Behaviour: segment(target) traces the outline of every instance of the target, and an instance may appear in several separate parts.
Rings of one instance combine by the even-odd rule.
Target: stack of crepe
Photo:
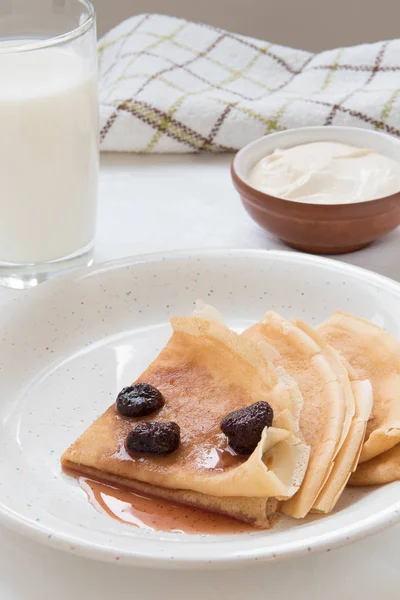
[[[309,464],[301,487],[293,497],[282,504],[281,509],[282,513],[301,519],[311,512],[328,513],[333,509],[357,464],[362,448],[372,404],[372,395],[371,386],[368,380],[361,380],[351,366],[326,342],[322,336],[301,321],[289,322],[275,313],[268,313],[263,320],[243,333],[243,337],[259,345],[266,342],[272,344],[277,352],[274,363],[282,365],[297,383],[302,394],[304,403],[300,421],[300,433],[311,449]]]
[[[373,394],[373,408],[368,424],[364,443],[356,472],[350,477],[350,484],[355,486],[384,484],[400,479],[400,343],[388,333],[379,327],[361,318],[336,311],[332,317],[318,327],[318,331],[328,343],[332,344],[351,365],[360,378],[368,378],[372,384]]]
[[[328,513],[332,511],[348,481],[356,485],[386,482],[399,477],[400,405],[396,394],[400,387],[400,344],[376,326],[355,317],[338,313],[314,330],[301,321],[287,321],[273,312],[240,335],[228,329],[215,309],[199,305],[193,316],[173,318],[171,322],[173,333],[168,343],[137,381],[149,383],[161,391],[166,405],[155,415],[133,420],[119,415],[113,404],[62,456],[62,465],[81,474],[164,498],[225,514],[262,528],[269,528],[276,511],[300,519],[311,513]],[[232,456],[226,438],[220,428],[221,420],[230,412],[250,405],[261,400],[267,401],[274,410],[273,425],[264,430],[256,448],[250,456]],[[181,430],[181,445],[177,451],[167,456],[131,456],[126,451],[123,443],[137,421],[177,421]]]

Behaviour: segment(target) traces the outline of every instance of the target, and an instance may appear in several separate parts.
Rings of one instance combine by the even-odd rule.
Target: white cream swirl
[[[250,172],[249,182],[252,186],[273,196],[305,203],[326,204],[343,204],[356,203],[390,195],[400,191],[400,162],[369,149],[359,148],[338,142],[324,141],[300,145],[285,149],[278,149],[260,160]]]

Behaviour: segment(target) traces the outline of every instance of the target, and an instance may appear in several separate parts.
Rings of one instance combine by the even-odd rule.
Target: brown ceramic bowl
[[[231,172],[233,182],[247,211],[260,226],[278,237],[290,246],[303,251],[320,254],[339,254],[358,250],[393,230],[400,224],[400,191],[392,195],[372,200],[350,204],[321,205],[288,200],[269,195],[249,185],[248,177],[251,170],[258,161],[278,148],[286,148],[305,143],[320,141],[335,141],[375,150],[400,162],[400,140],[380,132],[352,127],[330,127],[326,126],[287,130],[261,138],[251,143],[238,152],[232,161]]]

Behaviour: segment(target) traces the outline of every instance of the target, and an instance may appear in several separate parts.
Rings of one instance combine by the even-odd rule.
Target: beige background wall
[[[276,43],[317,51],[322,49],[392,38],[400,37],[400,0],[93,0],[98,12],[98,27],[100,35],[124,18],[138,13],[153,12],[173,15],[216,25],[240,33],[261,38]]]

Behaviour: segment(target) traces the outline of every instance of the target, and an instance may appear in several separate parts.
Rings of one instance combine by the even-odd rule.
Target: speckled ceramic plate
[[[93,558],[154,566],[232,565],[239,562],[269,560],[328,549],[377,531],[400,518],[400,482],[371,490],[346,491],[333,515],[301,521],[283,519],[271,531],[219,536],[201,536],[145,531],[118,522],[94,510],[75,481],[61,473],[59,458],[64,449],[111,403],[119,390],[141,373],[169,338],[169,317],[174,314],[190,314],[195,299],[202,298],[218,307],[232,327],[240,330],[259,319],[267,309],[275,309],[287,317],[298,316],[313,324],[327,317],[333,309],[345,310],[367,318],[400,337],[400,286],[392,281],[342,263],[288,252],[232,251],[221,250],[140,257],[79,271],[42,285],[26,294],[2,313],[0,328],[0,416],[2,427],[0,442],[0,518],[3,523],[37,540]]]

